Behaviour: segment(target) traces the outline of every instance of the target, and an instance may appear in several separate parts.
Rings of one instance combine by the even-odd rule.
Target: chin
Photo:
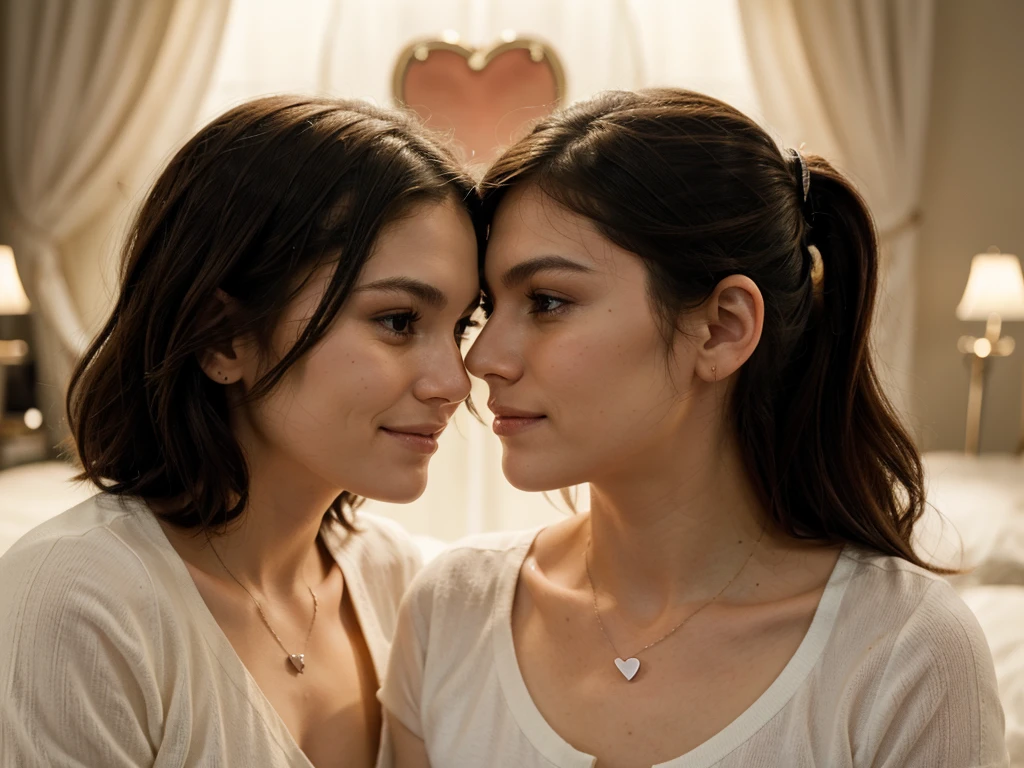
[[[543,492],[556,490],[573,486],[587,481],[579,478],[578,473],[571,472],[565,467],[558,466],[557,462],[529,461],[520,460],[506,451],[502,461],[503,473],[510,484],[520,490],[530,492]]]
[[[400,504],[410,503],[421,497],[426,488],[426,479],[425,475],[421,477],[411,477],[405,478],[397,477],[391,478],[392,482],[385,484],[376,484],[366,487],[362,490],[353,490],[357,495],[377,501]]]

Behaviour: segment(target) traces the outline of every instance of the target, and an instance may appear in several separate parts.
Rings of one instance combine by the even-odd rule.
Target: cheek
[[[610,422],[634,420],[638,412],[648,411],[655,400],[663,401],[666,381],[668,376],[660,336],[647,329],[609,322],[600,326],[592,324],[553,339],[550,344],[539,344],[531,354],[532,366],[544,391],[554,397],[551,406],[555,418],[583,429],[588,423],[599,429],[608,427]]]
[[[374,418],[397,402],[411,386],[410,365],[399,349],[375,340],[341,338],[333,338],[318,348],[310,357],[299,386],[298,397],[315,421],[324,423],[335,422],[340,418],[354,422],[351,427],[369,426]]]
[[[366,450],[366,441],[375,435],[377,417],[399,401],[410,385],[399,355],[391,346],[353,334],[334,331],[317,347],[291,369],[261,409],[263,418],[268,421],[282,447],[312,459],[324,453],[354,455]]]

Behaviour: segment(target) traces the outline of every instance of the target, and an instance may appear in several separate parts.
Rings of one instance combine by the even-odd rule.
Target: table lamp
[[[1024,320],[1024,276],[1018,256],[999,253],[996,248],[995,252],[974,255],[966,288],[956,311],[957,318],[964,321],[986,320],[985,336],[978,338],[963,335],[958,341],[958,350],[972,356],[965,445],[965,453],[976,454],[979,450],[985,366],[988,358],[1009,356],[1013,351],[1015,344],[1013,338],[1000,336],[1003,320]]]
[[[0,245],[0,315],[22,315],[29,311],[30,303],[25,293],[17,272],[13,250],[10,246]],[[20,363],[27,356],[28,346],[24,340],[0,340],[0,420],[6,411],[6,366]]]

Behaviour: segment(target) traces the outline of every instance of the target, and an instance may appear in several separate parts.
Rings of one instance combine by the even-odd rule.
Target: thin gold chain
[[[247,594],[254,604],[263,623],[281,648],[288,656],[292,655],[271,625],[266,616],[259,601],[234,575],[226,565],[213,545],[212,541],[208,540],[213,553],[225,571]],[[303,656],[312,633],[318,609],[318,598],[308,584],[306,586],[313,600],[313,613],[302,649]]]
[[[648,644],[630,656],[622,657],[604,626],[598,606],[596,593],[589,565],[589,553],[592,541],[589,537],[584,554],[586,573],[591,592],[595,616],[601,631],[609,645],[618,657],[624,659],[635,658],[647,650],[659,644],[671,636],[685,625],[698,614],[713,603],[727,590],[743,571],[756,550],[764,534],[764,526],[755,544],[739,569],[729,582],[713,597],[655,641]]]

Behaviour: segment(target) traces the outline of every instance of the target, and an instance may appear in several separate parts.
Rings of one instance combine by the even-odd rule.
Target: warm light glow
[[[973,257],[968,283],[956,313],[959,320],[987,320],[990,315],[997,315],[1003,320],[1024,320],[1024,275],[1018,257],[1012,254],[984,253]]]
[[[39,428],[43,422],[43,416],[40,410],[35,408],[31,408],[24,412],[24,424],[30,429],[34,430]]]
[[[991,342],[986,338],[979,338],[974,341],[973,350],[975,355],[981,358],[987,358],[991,353],[993,348]]]
[[[0,315],[14,315],[25,314],[29,311],[30,303],[24,291],[16,269],[13,250],[10,246],[0,245]]]

